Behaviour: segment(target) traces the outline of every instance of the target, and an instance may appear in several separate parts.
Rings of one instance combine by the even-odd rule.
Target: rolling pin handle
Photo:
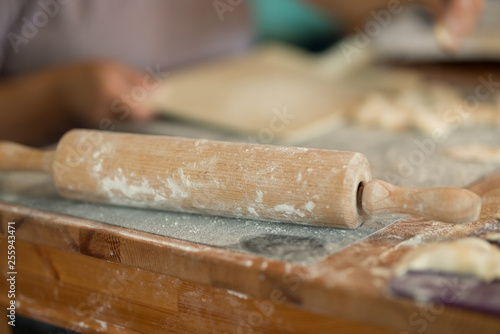
[[[478,219],[481,211],[481,200],[479,196],[469,190],[456,188],[404,188],[395,186],[379,180],[372,180],[360,189],[362,206],[363,210],[368,214],[372,215],[402,213],[403,214],[409,214],[447,223],[469,223]]]
[[[51,151],[32,148],[16,143],[5,141],[0,141],[0,171],[40,171],[50,173],[52,174],[52,167],[55,157],[55,151]]]

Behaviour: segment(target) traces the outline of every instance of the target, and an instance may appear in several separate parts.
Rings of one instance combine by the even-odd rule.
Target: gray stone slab
[[[290,224],[158,211],[71,201],[61,198],[54,187],[50,176],[37,173],[14,172],[0,174],[0,201],[86,219],[164,236],[300,264],[313,263],[349,246],[394,223],[404,216],[398,215],[372,217],[356,230],[349,230]],[[486,143],[500,145],[500,139],[494,129],[465,130],[455,134],[442,144],[436,144],[434,149],[418,164],[413,164],[411,172],[400,173],[402,161],[420,149],[415,140],[423,141],[427,139],[414,133],[390,133],[361,127],[345,126],[300,144],[305,147],[363,152],[370,161],[374,177],[385,180],[390,176],[400,186],[464,186],[496,170],[500,166],[493,164],[454,161],[444,154],[445,148],[466,143]],[[244,138],[214,130],[183,124],[158,121],[138,128],[129,126],[123,129],[130,131],[210,139],[244,141]]]

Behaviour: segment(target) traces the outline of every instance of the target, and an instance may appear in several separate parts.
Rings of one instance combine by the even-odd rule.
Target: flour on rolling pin
[[[375,215],[398,213],[411,214],[445,222],[462,223],[474,221],[480,216],[481,200],[477,195],[467,190],[455,188],[403,188],[394,186],[379,180],[371,180],[371,172],[367,159],[361,153],[212,141],[160,136],[150,136],[86,130],[72,130],[62,138],[55,152],[35,150],[10,143],[0,143],[0,148],[15,149],[19,156],[31,157],[28,163],[21,159],[0,163],[0,170],[29,170],[52,171],[57,189],[63,196],[73,199],[175,211],[335,227],[356,228],[364,221],[366,214]]]
[[[371,179],[368,162],[364,156],[357,153],[258,145],[251,145],[179,138],[170,138],[166,143],[164,137],[98,133],[89,131],[69,132],[60,142],[56,157],[56,164],[66,165],[72,168],[55,169],[55,178],[58,189],[64,197],[160,209],[219,215],[301,223],[347,221],[353,227],[359,225],[363,219],[364,214],[358,207],[356,196],[359,185]],[[94,143],[94,148],[86,149]]]

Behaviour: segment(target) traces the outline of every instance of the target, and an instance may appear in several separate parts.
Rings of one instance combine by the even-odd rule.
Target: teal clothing
[[[314,47],[315,44],[330,43],[337,39],[340,30],[338,26],[331,17],[304,1],[296,0],[250,0],[256,29],[257,40],[262,41],[277,40],[300,45],[306,47]]]

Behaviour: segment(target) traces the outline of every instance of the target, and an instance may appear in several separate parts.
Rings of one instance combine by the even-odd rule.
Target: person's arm
[[[0,82],[0,140],[10,140],[27,144],[43,144],[48,142],[61,133],[62,130],[70,125],[72,121],[70,115],[64,112],[60,101],[57,97],[55,73],[51,71],[46,71],[29,76],[19,77],[6,80]]]
[[[109,62],[91,62],[86,63],[67,65],[41,71],[37,73],[0,80],[0,140],[10,140],[27,144],[40,145],[53,141],[65,131],[74,126],[98,126],[103,119],[110,118],[146,119],[152,116],[152,111],[142,106],[139,102],[131,101],[130,96],[134,88],[144,85],[145,77],[142,73],[120,64]]]
[[[433,14],[439,27],[440,41],[445,48],[452,50],[456,49],[460,43],[474,28],[483,6],[484,0],[376,0],[348,1],[342,0],[303,0],[336,14],[340,17],[349,29],[362,24],[371,18],[370,10],[379,10],[393,6],[405,7],[418,5],[427,7]]]

